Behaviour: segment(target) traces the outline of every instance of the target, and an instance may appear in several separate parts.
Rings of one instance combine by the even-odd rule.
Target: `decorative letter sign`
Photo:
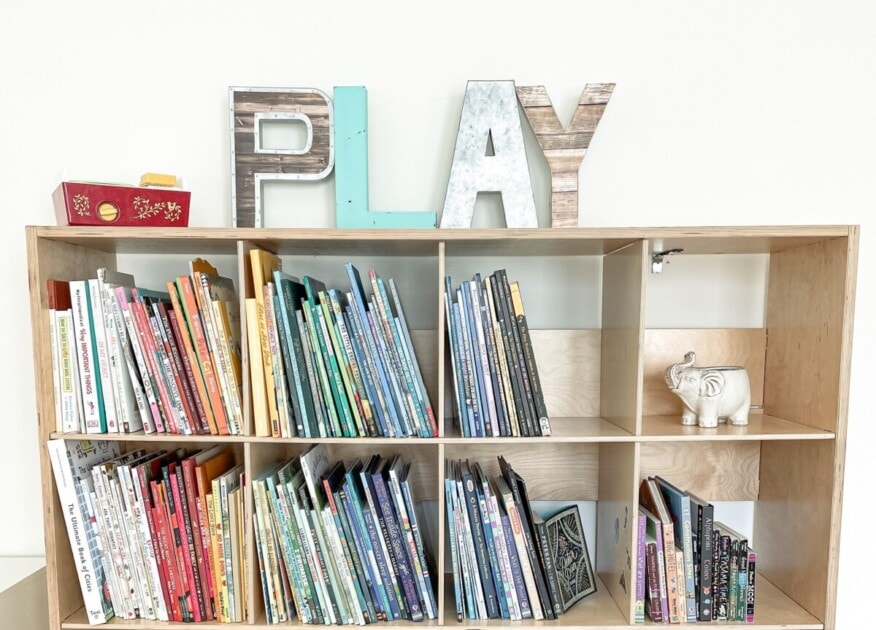
[[[335,167],[336,217],[337,228],[435,228],[437,215],[433,212],[371,212],[369,208],[368,187],[367,126],[367,96],[365,88],[360,86],[334,87],[334,100],[336,116],[335,127],[335,136],[337,154]]]
[[[453,160],[450,173],[441,222],[441,228],[467,228],[471,226],[478,192],[501,192],[507,228],[538,227],[533,193],[513,81],[470,81],[467,85]]]
[[[333,119],[332,103],[326,94],[316,89],[298,88],[251,88],[231,87],[230,92],[231,128],[232,132],[232,197],[233,223],[235,227],[263,227],[262,215],[261,182],[265,180],[319,180],[328,176],[332,169],[334,158],[332,125]],[[301,121],[307,128],[307,139],[302,149],[270,149],[264,147],[262,124],[284,121]]]
[[[578,227],[578,172],[589,144],[613,91],[615,83],[600,84],[586,84],[569,126],[564,130],[557,116],[544,86],[517,87],[517,95],[542,149],[551,172],[552,182],[551,212],[552,216],[552,227]]]

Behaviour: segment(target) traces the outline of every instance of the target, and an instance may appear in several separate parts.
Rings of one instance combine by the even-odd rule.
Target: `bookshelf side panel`
[[[62,621],[81,607],[83,603],[72,555],[67,537],[65,521],[61,512],[50,461],[45,445],[57,427],[55,415],[47,297],[47,279],[67,280],[94,276],[98,267],[115,268],[115,254],[104,252],[62,242],[37,238],[35,228],[27,228],[27,247],[37,412],[39,432],[44,519],[44,533],[46,552],[46,572],[48,595],[50,628],[57,629]]]
[[[639,433],[641,425],[642,395],[645,276],[648,247],[647,241],[640,241],[605,256],[603,262],[602,313],[600,400],[601,416],[633,434]]]
[[[836,431],[840,399],[847,397],[847,389],[840,393],[840,379],[847,366],[842,364],[847,306],[847,279],[849,264],[849,238],[840,238],[771,254],[767,308],[768,349],[766,354],[764,404],[765,413],[829,431]]]
[[[789,442],[764,442],[762,447],[760,496],[755,515],[755,549],[758,553],[758,570],[788,596],[825,623],[825,628],[832,628],[833,609],[827,616],[827,600],[835,598],[835,559],[838,553],[838,537],[831,534],[839,515],[833,506],[834,469],[836,464],[836,443],[832,441],[793,441]]]
[[[632,567],[636,565],[636,525],[638,498],[637,482],[639,478],[639,458],[640,444],[609,443],[599,445],[599,454],[597,522],[597,542],[596,565],[597,573],[627,621],[632,621],[635,602],[635,576]]]

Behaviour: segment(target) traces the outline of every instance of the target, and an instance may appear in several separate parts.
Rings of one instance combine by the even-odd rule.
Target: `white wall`
[[[334,85],[364,84],[369,88],[371,206],[383,210],[438,210],[442,204],[464,88],[467,79],[514,79],[521,84],[546,84],[562,119],[567,120],[585,81],[614,81],[618,85],[581,170],[581,224],[591,226],[860,223],[862,235],[840,575],[839,628],[851,627],[871,611],[862,550],[872,550],[865,510],[871,491],[873,431],[866,392],[876,375],[867,358],[874,353],[874,219],[876,122],[872,106],[876,90],[876,5],[864,2],[647,2],[442,2],[323,3],[73,2],[4,2],[0,25],[0,198],[9,226],[0,231],[0,278],[6,299],[2,313],[6,360],[0,366],[4,413],[2,427],[0,556],[40,553],[42,541],[23,224],[54,224],[50,195],[64,166],[71,177],[133,182],[145,171],[181,173],[193,193],[192,226],[229,226],[228,85],[319,87],[329,93]],[[268,225],[332,225],[333,185],[331,181],[270,191]],[[546,216],[548,199],[544,161],[532,157],[540,215]]]

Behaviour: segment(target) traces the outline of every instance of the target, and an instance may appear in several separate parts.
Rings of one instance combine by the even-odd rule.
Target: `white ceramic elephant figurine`
[[[696,358],[694,352],[688,352],[685,356],[684,362],[671,365],[665,371],[665,380],[670,390],[682,400],[684,408],[682,419],[682,425],[698,425],[702,428],[716,428],[720,421],[728,420],[731,425],[747,425],[751,402],[750,384],[747,370],[743,367],[694,367]]]

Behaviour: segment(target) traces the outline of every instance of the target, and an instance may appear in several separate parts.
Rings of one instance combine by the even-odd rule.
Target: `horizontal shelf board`
[[[418,628],[429,627],[440,627],[439,619],[425,619],[421,622],[413,622],[408,620],[390,621],[384,621],[366,624],[364,628],[391,628],[394,630],[414,630]],[[267,623],[267,618],[264,609],[258,613],[258,619],[254,626],[245,626],[245,628],[262,628],[279,629],[292,627],[307,628],[315,628],[326,627],[316,624],[303,624],[296,618],[289,622],[275,624],[271,625]],[[338,627],[355,628],[364,626],[336,624],[328,627]]]
[[[237,240],[245,240],[277,250],[281,253],[326,253],[437,254],[437,244],[441,241],[448,243],[447,254],[492,255],[506,253],[514,255],[601,255],[642,239],[651,239],[654,252],[680,247],[688,254],[767,253],[849,235],[849,226],[702,227],[694,228],[622,228],[506,229],[502,228],[447,230],[435,229],[398,230],[349,230],[329,228],[156,228],[47,226],[35,228],[37,237],[69,242],[111,252],[234,253]]]
[[[133,628],[139,630],[159,629],[164,630],[219,630],[237,627],[253,628],[243,623],[229,624],[225,623],[209,622],[191,623],[154,621],[141,619],[133,620],[126,620],[115,617],[111,618],[106,624],[99,626],[90,626],[83,606],[61,623],[61,627],[67,629],[85,629],[99,627]],[[262,627],[277,627],[266,624]]]
[[[681,424],[680,415],[662,416],[643,416],[642,442],[671,441],[708,441],[773,440],[802,440],[835,439],[834,433],[811,427],[765,414],[750,413],[748,426],[734,426],[722,423],[716,429],[702,429],[697,426],[685,426]]]
[[[456,606],[452,574],[445,574],[445,601],[444,610],[446,627],[467,628],[489,628],[500,627],[520,629],[531,628],[599,627],[604,630],[627,629],[631,627],[618,607],[600,578],[596,575],[597,587],[596,592],[580,601],[556,620],[534,620],[514,621],[502,619],[485,620],[464,618],[462,622],[457,621]]]
[[[450,419],[445,419],[445,428],[446,436],[441,440],[446,443],[543,443],[612,442],[631,442],[636,441],[636,437],[623,429],[602,418],[596,417],[562,417],[550,419],[552,435],[535,437],[497,437],[467,438],[460,435],[458,427],[453,426]]]

